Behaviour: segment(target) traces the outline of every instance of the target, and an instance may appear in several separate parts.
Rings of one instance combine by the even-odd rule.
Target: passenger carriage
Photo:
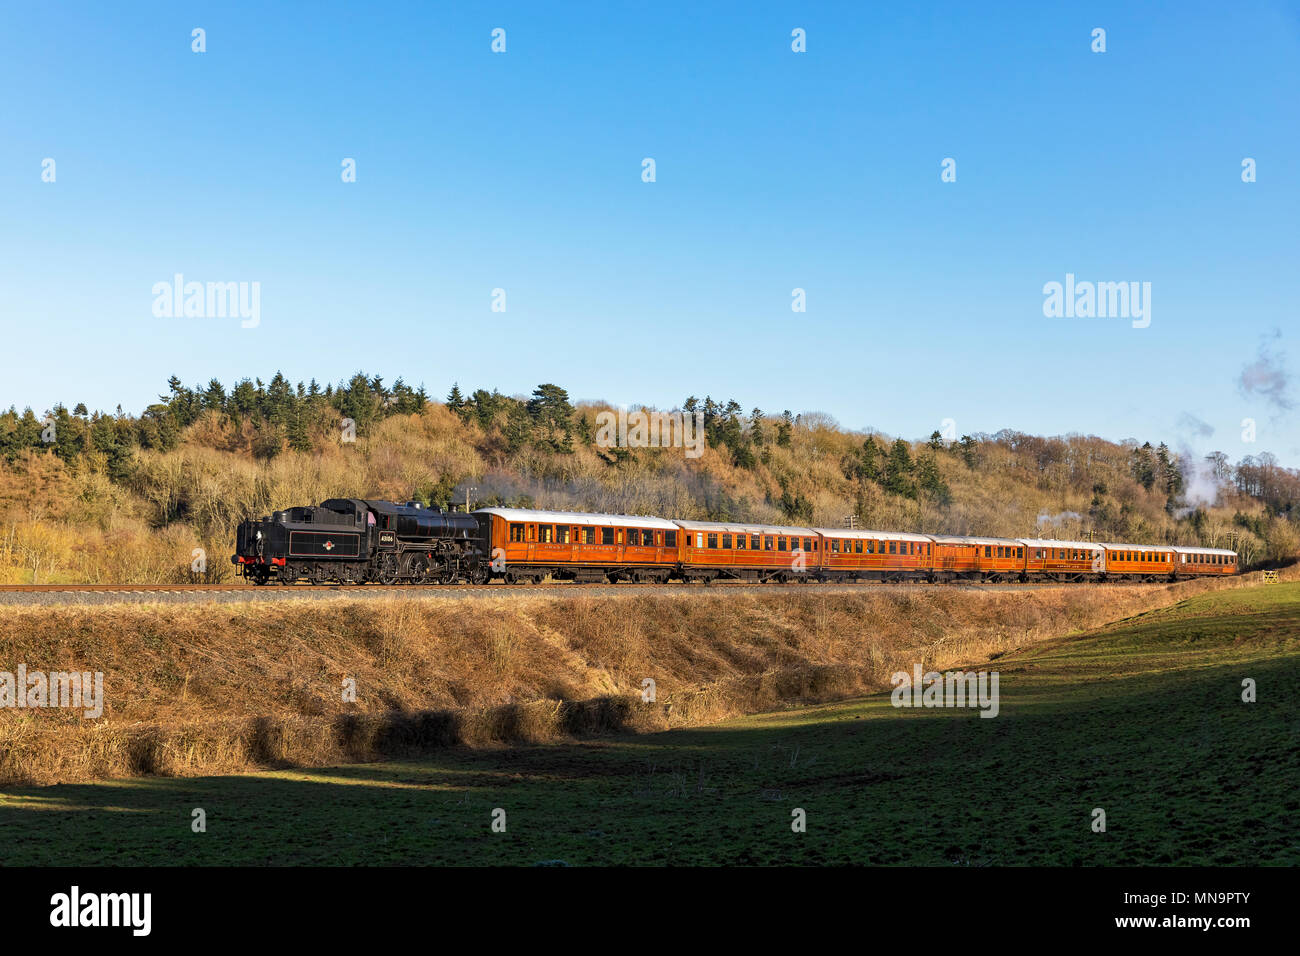
[[[930,536],[898,532],[820,528],[812,530],[821,538],[821,562],[818,575],[821,580],[878,580],[931,579],[934,544]]]
[[[1175,572],[1174,545],[1139,545],[1119,543],[1106,543],[1102,545],[1105,550],[1106,580],[1149,580],[1162,578],[1171,579]]]
[[[1020,580],[1024,577],[1025,557],[1023,542],[1017,540],[976,536],[930,535],[935,545],[934,575],[936,580],[969,579],[989,581]]]
[[[485,508],[474,512],[488,546],[492,576],[512,583],[539,582],[548,576],[561,580],[588,582],[627,580],[637,582],[664,582],[677,574],[680,558],[680,531],[676,524],[656,517],[502,508]]]
[[[1026,573],[1029,579],[1035,579],[1074,582],[1102,579],[1106,571],[1106,553],[1103,545],[1085,541],[1049,539],[1020,539],[1026,550]]]
[[[821,543],[817,532],[808,528],[729,522],[680,521],[674,522],[682,531],[681,574],[686,581],[709,581],[719,579],[762,581],[783,581],[806,580],[818,572]]]
[[[1235,574],[1237,570],[1237,554],[1227,549],[1175,546],[1171,548],[1174,554],[1174,565],[1173,576],[1180,577],[1207,575],[1228,575]]]

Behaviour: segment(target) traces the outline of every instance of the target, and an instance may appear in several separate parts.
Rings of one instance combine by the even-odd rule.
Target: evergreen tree
[[[900,438],[893,443],[885,465],[884,488],[889,493],[911,498],[917,496],[913,476],[913,463],[907,442]]]

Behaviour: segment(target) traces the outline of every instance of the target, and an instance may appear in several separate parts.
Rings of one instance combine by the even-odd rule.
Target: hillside
[[[292,384],[282,377],[189,389],[174,378],[164,399],[135,416],[59,406],[43,416],[11,409],[0,415],[0,583],[79,581],[135,583],[227,579],[234,526],[244,517],[339,495],[463,504],[468,489],[473,507],[491,504],[840,526],[853,515],[861,527],[948,533],[1073,537],[1092,531],[1099,539],[1236,547],[1247,564],[1288,559],[1296,553],[1300,475],[1263,455],[1232,463],[1218,452],[1200,460],[1175,454],[1157,441],[1116,443],[1083,434],[1043,439],[1011,431],[916,440],[847,431],[822,414],[745,412],[738,403],[689,398],[681,408],[703,419],[706,444],[697,458],[680,447],[606,447],[598,416],[610,409],[597,403],[572,404],[563,388],[545,384],[523,399],[479,389],[466,397],[458,388],[441,404],[417,389],[360,374],[340,385]],[[208,558],[194,571],[198,547]]]

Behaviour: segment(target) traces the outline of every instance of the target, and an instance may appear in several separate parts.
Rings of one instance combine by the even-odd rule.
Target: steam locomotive
[[[482,583],[488,580],[489,568],[480,548],[478,523],[472,515],[424,507],[417,502],[402,504],[379,500],[337,498],[324,501],[318,506],[293,507],[259,519],[243,521],[237,528],[236,551],[231,560],[254,584],[293,584],[304,579],[310,583],[362,584],[369,582],[384,584]]]

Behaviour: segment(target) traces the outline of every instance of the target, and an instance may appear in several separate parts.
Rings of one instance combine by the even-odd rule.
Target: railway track
[[[126,591],[154,591],[158,592],[183,591],[234,591],[251,590],[254,586],[240,582],[239,584],[50,584],[10,584],[0,585],[0,593],[31,593],[64,592],[107,593]]]
[[[424,599],[471,599],[517,595],[586,596],[611,596],[641,592],[671,595],[694,594],[795,592],[800,593],[835,593],[940,587],[982,591],[1007,591],[1064,587],[1074,588],[1081,585],[1050,582],[988,584],[971,582],[929,584],[922,582],[884,583],[880,582],[757,584],[746,582],[714,582],[710,584],[593,583],[551,582],[520,586],[497,582],[481,585],[296,585],[291,587],[261,586],[243,583],[219,584],[74,584],[0,585],[0,605],[30,605],[141,603],[183,603],[395,598]],[[1125,587],[1149,582],[1123,582],[1088,587]]]

